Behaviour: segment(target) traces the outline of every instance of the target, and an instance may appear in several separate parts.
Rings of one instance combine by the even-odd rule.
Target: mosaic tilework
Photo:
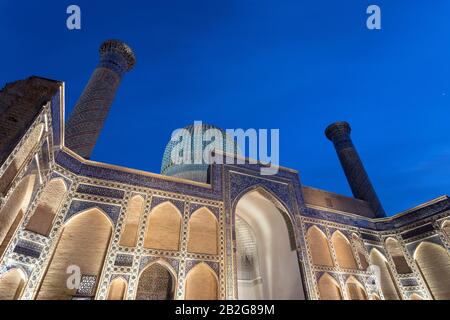
[[[230,197],[235,201],[238,197],[241,194],[250,188],[256,186],[261,185],[278,197],[286,207],[291,213],[293,210],[293,206],[291,202],[289,188],[286,183],[281,183],[277,181],[273,181],[259,178],[254,176],[247,175],[234,173],[230,173]]]
[[[121,207],[119,206],[107,204],[90,202],[85,201],[73,200],[68,211],[64,221],[66,221],[73,216],[78,213],[91,208],[97,207],[105,212],[111,219],[114,224],[116,224],[120,213]]]
[[[194,267],[198,264],[203,262],[204,263],[211,267],[211,269],[215,271],[216,275],[219,276],[219,264],[216,262],[207,261],[195,260],[187,260],[186,263],[186,274]]]
[[[214,214],[217,219],[218,222],[220,218],[219,215],[220,215],[219,208],[210,206],[206,206],[202,204],[194,203],[190,203],[190,210],[189,214],[191,215],[197,210],[204,207],[206,208]]]
[[[114,263],[115,266],[124,266],[131,267],[133,263],[133,255],[123,254],[117,254],[116,259]]]
[[[97,279],[97,276],[93,275],[82,275],[81,278],[80,285],[78,289],[76,294],[79,296],[83,296],[88,297],[94,295],[95,293],[94,291]]]
[[[406,240],[407,239],[418,236],[422,234],[427,233],[431,231],[434,231],[434,229],[433,225],[429,224],[427,224],[420,227],[404,233],[402,234],[402,238]]]
[[[14,252],[20,254],[36,258],[39,258],[42,247],[39,245],[37,243],[21,239],[20,239],[14,249]]]
[[[168,198],[158,197],[153,197],[151,205],[151,209],[153,209],[160,204],[168,201],[169,202],[175,206],[179,211],[181,214],[184,210],[184,202],[182,201],[177,200]]]
[[[212,170],[212,172],[216,174],[213,177],[213,181],[212,188],[203,187],[201,186],[188,183],[185,184],[180,182],[167,180],[153,176],[144,175],[107,168],[84,164],[68,154],[64,152],[59,152],[56,159],[56,162],[65,168],[76,174],[87,177],[107,180],[121,183],[130,184],[142,187],[194,196],[197,196],[209,199],[217,200],[221,199],[221,184],[217,177],[221,177],[218,170]]]
[[[80,193],[82,193],[101,196],[114,198],[118,199],[122,199],[124,196],[125,192],[122,190],[113,189],[96,186],[89,185],[85,184],[80,184],[77,189],[76,191]]]

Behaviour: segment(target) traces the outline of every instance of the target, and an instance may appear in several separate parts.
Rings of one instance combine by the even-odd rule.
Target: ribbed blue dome
[[[191,139],[191,159],[195,159],[195,156],[200,159],[201,159],[202,163],[182,164],[175,164],[171,157],[174,147],[181,142],[169,141],[164,152],[161,168],[161,174],[169,176],[174,176],[199,182],[208,183],[208,170],[209,164],[205,162],[202,156],[205,147],[211,143],[210,139],[205,139],[208,141],[203,141],[202,137],[207,138],[209,129],[214,129],[219,130],[222,134],[223,146],[222,151],[232,154],[240,154],[239,150],[235,144],[233,139],[226,135],[225,131],[215,126],[201,123],[197,125],[190,125],[184,128],[186,130],[190,133]]]

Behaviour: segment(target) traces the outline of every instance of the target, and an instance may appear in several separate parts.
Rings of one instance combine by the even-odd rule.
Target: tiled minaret
[[[73,151],[85,158],[90,158],[92,152],[110,109],[123,75],[133,67],[135,63],[135,57],[130,47],[118,40],[106,40],[100,47],[100,61],[83,92],[66,124],[65,139],[65,145]]]
[[[372,208],[375,214],[375,217],[385,217],[385,213],[383,208],[365,170],[362,162],[350,137],[351,128],[347,122],[335,122],[327,127],[325,131],[327,138],[333,142],[340,161],[354,197],[368,202]]]

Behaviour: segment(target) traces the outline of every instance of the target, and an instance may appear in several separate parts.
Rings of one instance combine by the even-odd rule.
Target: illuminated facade
[[[450,299],[450,198],[442,196],[417,207],[387,218],[350,139],[350,127],[345,123],[335,123],[327,129],[326,135],[334,144],[355,197],[347,197],[303,185],[296,170],[281,168],[275,176],[260,176],[260,165],[213,165],[202,168],[209,174],[206,183],[173,176],[145,172],[87,160],[109,109],[118,81],[135,61],[130,48],[115,40],[102,46],[102,60],[81,98],[65,130],[64,117],[64,83],[35,77],[7,85],[0,94],[0,299],[323,299]],[[80,285],[75,289],[67,285],[74,266],[81,271]],[[87,117],[99,98],[104,113],[98,118]],[[72,145],[84,158],[67,146]]]

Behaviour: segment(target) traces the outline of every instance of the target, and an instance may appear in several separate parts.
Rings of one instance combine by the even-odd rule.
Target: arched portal
[[[255,299],[259,298],[266,299],[305,299],[295,242],[292,223],[285,209],[279,209],[280,205],[271,194],[260,189],[247,192],[238,202],[235,209],[235,215],[246,224],[239,223],[235,225],[236,234],[246,233],[238,229],[244,227],[250,229],[254,237],[258,259],[257,263],[260,275],[260,283],[253,287],[251,292],[244,284],[246,279],[238,279],[238,298]],[[237,261],[238,275],[243,276],[245,272],[242,267],[246,265],[246,261]],[[237,259],[246,259],[246,255],[237,255]],[[237,248],[242,248],[246,243],[237,243]],[[245,238],[241,237],[236,240],[241,241]]]
[[[340,287],[338,283],[332,276],[327,273],[324,273],[320,278],[318,282],[318,287],[320,300],[342,300],[342,295]]]
[[[67,284],[67,280],[69,276],[67,272],[69,266],[78,266],[82,275],[91,276],[95,276],[95,282],[92,286],[92,290],[87,296],[91,298],[95,296],[97,283],[102,270],[104,261],[109,244],[113,228],[111,222],[106,214],[101,210],[97,208],[92,208],[75,215],[65,223],[58,243],[38,293],[37,299],[42,300],[67,300],[78,294],[76,289],[68,288]]]
[[[367,295],[365,290],[363,286],[355,277],[351,276],[347,280],[346,284],[348,296],[350,300],[367,300]]]
[[[218,281],[217,276],[213,270],[205,263],[202,262],[196,265],[189,271],[186,277],[185,292],[185,300],[218,300]]]
[[[357,264],[353,254],[353,251],[350,243],[346,237],[338,230],[332,234],[331,240],[336,254],[337,262],[341,268],[346,269],[357,269]]]
[[[0,256],[2,255],[20,223],[29,206],[36,180],[36,175],[29,175],[24,177],[13,192],[0,212]]]
[[[20,299],[27,278],[24,272],[18,268],[13,268],[4,273],[0,277],[0,300],[16,300]]]
[[[38,205],[30,219],[27,224],[26,229],[45,236],[49,235],[53,222],[55,216],[63,200],[67,190],[64,180],[62,178],[58,178],[50,181],[45,187],[39,200]]]
[[[307,234],[307,239],[308,245],[310,249],[313,264],[323,266],[334,266],[333,260],[330,251],[326,235],[316,226],[313,226],[308,229]]]
[[[139,279],[137,291],[136,296],[136,300],[170,300],[174,299],[174,293],[176,285],[175,277],[168,267],[164,265],[158,261],[147,266],[141,273]]]
[[[426,241],[424,241],[415,249],[414,258],[435,300],[450,300],[450,258],[449,254],[445,248],[437,244]]]
[[[113,280],[110,284],[110,285],[108,293],[107,300],[124,300],[125,298],[126,291],[127,287],[127,282],[122,277],[118,277]]]
[[[394,281],[386,259],[380,251],[376,249],[372,249],[370,252],[370,263],[378,268],[375,271],[375,275],[379,274],[379,284],[385,300],[398,300],[400,299],[396,285]]]

